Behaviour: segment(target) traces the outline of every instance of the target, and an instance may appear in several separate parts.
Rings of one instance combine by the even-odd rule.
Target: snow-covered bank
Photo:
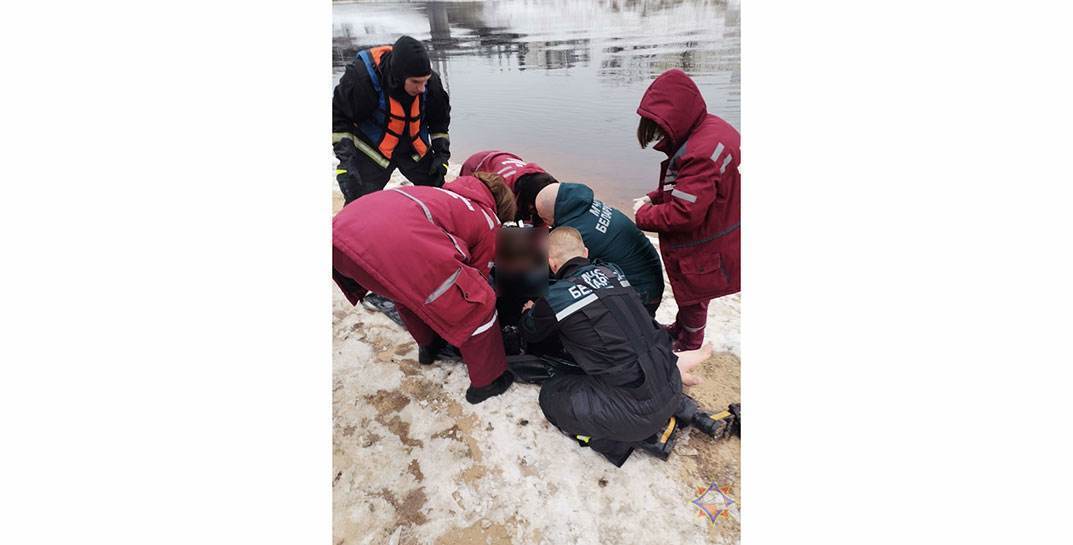
[[[507,393],[472,407],[462,399],[468,382],[463,364],[439,362],[429,367],[416,364],[416,346],[407,333],[384,316],[349,304],[336,288],[333,292],[333,531],[335,544],[561,544],[736,543],[740,537],[737,520],[731,516],[712,524],[691,501],[698,496],[696,489],[714,483],[730,487],[730,497],[739,501],[739,440],[716,441],[691,430],[681,436],[672,459],[665,463],[638,451],[622,468],[615,468],[594,452],[582,448],[549,425],[539,410],[536,386],[516,384]],[[716,409],[739,399],[739,295],[720,299],[710,306],[708,334],[718,353],[699,368],[706,382],[690,391],[702,404]],[[657,318],[670,322],[676,310],[668,288]],[[336,189],[334,211],[343,203]]]

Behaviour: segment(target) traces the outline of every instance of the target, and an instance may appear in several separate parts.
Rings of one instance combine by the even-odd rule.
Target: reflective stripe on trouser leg
[[[492,315],[489,321],[477,327],[471,335],[471,337],[477,336],[491,328],[496,322],[498,316],[498,312],[499,311],[495,310]]]
[[[466,365],[471,385],[475,387],[487,386],[507,370],[505,352],[502,335],[497,318],[497,314],[493,313],[491,321],[480,326],[468,340],[459,347],[463,360]]]

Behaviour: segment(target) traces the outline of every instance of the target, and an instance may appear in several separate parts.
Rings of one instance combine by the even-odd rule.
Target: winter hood
[[[683,143],[687,140],[690,133],[704,118],[707,114],[706,104],[697,86],[687,74],[679,69],[671,69],[658,76],[646,91],[637,110],[638,115],[655,121],[666,136],[670,138],[669,143],[665,139],[656,145],[655,149],[671,154]]]

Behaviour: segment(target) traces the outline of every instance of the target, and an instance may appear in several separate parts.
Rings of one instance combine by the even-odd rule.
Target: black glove
[[[349,160],[353,158],[357,152],[354,142],[349,138],[343,138],[333,144],[333,149],[341,164],[349,162]]]
[[[431,158],[429,170],[429,175],[441,177],[446,174],[450,156],[450,143],[448,138],[444,137],[440,137],[431,141],[431,150],[430,152]]]
[[[346,203],[351,202],[368,192],[364,187],[358,170],[357,157],[359,152],[350,138],[343,138],[337,142],[333,143],[334,152],[339,161],[336,171],[336,178]]]
[[[505,353],[508,355],[518,355],[524,352],[524,340],[519,330],[516,326],[503,326],[502,331]]]

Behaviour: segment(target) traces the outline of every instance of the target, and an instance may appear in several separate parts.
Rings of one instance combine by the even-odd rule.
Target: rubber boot
[[[731,404],[728,409],[715,414],[710,414],[704,411],[697,411],[689,424],[699,429],[708,435],[717,438],[728,437],[732,435],[736,435],[740,438],[740,404]]]
[[[478,388],[471,386],[466,390],[466,400],[471,404],[478,404],[491,397],[497,396],[505,392],[514,381],[513,375],[510,371],[506,371],[489,385]]]
[[[638,448],[647,452],[662,460],[666,461],[671,453],[675,442],[677,438],[677,432],[679,427],[677,418],[672,416],[662,430],[637,445]]]

